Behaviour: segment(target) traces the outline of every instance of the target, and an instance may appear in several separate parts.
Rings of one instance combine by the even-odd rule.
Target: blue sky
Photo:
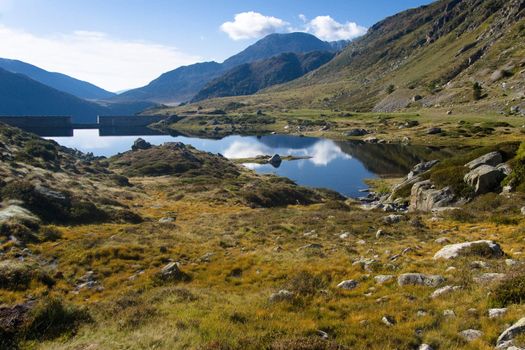
[[[284,32],[298,30],[311,32],[326,40],[355,37],[379,20],[403,10],[430,3],[430,0],[246,0],[193,0],[187,1],[167,0],[0,0],[0,57],[17,58],[50,70],[60,71],[91,82],[113,91],[140,86],[146,83],[165,71],[197,61],[210,60],[221,61],[238,52],[269,32]]]

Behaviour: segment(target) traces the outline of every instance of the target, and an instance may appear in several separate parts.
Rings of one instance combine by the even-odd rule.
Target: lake
[[[380,177],[400,177],[406,175],[414,165],[421,161],[439,158],[452,154],[451,150],[428,147],[418,147],[396,144],[371,144],[358,141],[333,141],[328,139],[282,135],[252,136],[228,136],[221,139],[210,139],[182,136],[159,135],[152,131],[111,130],[107,131],[93,129],[81,130],[74,130],[66,136],[52,136],[48,133],[46,138],[54,140],[64,146],[77,149],[86,153],[90,152],[97,156],[110,156],[130,150],[132,144],[139,136],[154,145],[158,145],[168,142],[183,142],[203,151],[221,154],[230,159],[253,158],[259,155],[272,155],[309,157],[303,160],[283,161],[278,168],[268,164],[244,164],[259,173],[272,173],[290,178],[299,184],[311,187],[329,188],[349,197],[357,197],[361,195],[360,190],[368,187],[363,180]]]

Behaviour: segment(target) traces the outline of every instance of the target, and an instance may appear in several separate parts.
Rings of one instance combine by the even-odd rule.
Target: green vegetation
[[[490,300],[491,304],[495,307],[506,307],[512,304],[521,304],[525,302],[525,275],[521,272],[513,275],[506,279],[495,287],[492,292],[490,296]]]

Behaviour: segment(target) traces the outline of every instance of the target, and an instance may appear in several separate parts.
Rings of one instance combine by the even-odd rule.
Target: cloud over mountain
[[[350,40],[365,34],[367,32],[367,28],[361,26],[354,22],[339,23],[330,16],[318,16],[306,23],[306,32],[310,33],[323,40],[329,41]],[[306,19],[303,15],[302,19]]]
[[[288,23],[278,18],[271,16],[266,16],[253,11],[240,13],[235,15],[234,20],[226,22],[221,25],[221,30],[229,35],[233,40],[237,40],[258,38],[281,30],[288,26]]]

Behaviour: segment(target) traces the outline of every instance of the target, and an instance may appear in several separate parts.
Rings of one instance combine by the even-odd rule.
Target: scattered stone
[[[325,340],[329,339],[329,336],[327,332],[321,330],[317,330],[317,332],[318,336]]]
[[[447,309],[443,311],[443,316],[448,317],[454,317],[456,316],[454,311],[449,309]]]
[[[139,139],[135,140],[131,148],[133,150],[131,151],[146,150],[152,148],[152,145],[148,142],[141,138],[137,138]]]
[[[470,267],[473,269],[485,269],[489,268],[489,264],[483,261],[474,261],[470,263]]]
[[[476,255],[478,250],[484,254],[490,254],[490,257],[495,258],[503,257],[504,253],[499,244],[489,240],[481,240],[479,241],[467,242],[449,245],[445,246],[434,255],[433,259],[453,259],[466,254],[472,255]]]
[[[387,283],[391,281],[396,277],[392,275],[378,275],[374,277],[375,282],[379,284],[383,284]]]
[[[505,262],[506,265],[510,267],[515,266],[520,264],[520,262],[513,259],[506,259]]]
[[[278,302],[288,301],[294,298],[294,293],[284,289],[274,293],[270,296],[269,301],[273,303]]]
[[[525,206],[521,208],[521,214],[524,215],[525,215]]]
[[[426,344],[421,344],[418,349],[419,350],[434,350],[430,345]]]
[[[391,214],[391,215],[386,216],[383,218],[383,222],[386,224],[392,225],[393,224],[398,223],[405,217],[402,215]]]
[[[422,99],[422,96],[420,95],[415,95],[412,97],[412,101],[415,102],[416,102]]]
[[[505,174],[499,169],[493,166],[487,165],[480,165],[468,173],[464,177],[464,181],[471,186],[475,188],[475,192],[477,195],[492,192],[500,188],[501,181],[505,178]]]
[[[383,236],[384,236],[384,234],[383,230],[379,229],[376,233],[375,237],[378,239]]]
[[[496,166],[503,162],[503,160],[502,156],[500,152],[494,151],[477,158],[466,164],[464,165],[467,167],[471,170],[472,170],[480,166],[485,165]]]
[[[349,137],[362,136],[367,135],[368,133],[368,131],[364,129],[358,128],[354,129],[352,129],[346,132],[345,135]]]
[[[159,223],[166,224],[171,223],[175,221],[175,218],[171,217],[164,217],[160,219],[159,218]]]
[[[462,337],[467,341],[470,342],[482,337],[483,333],[481,331],[472,329],[469,329],[462,331],[458,334]]]
[[[385,315],[387,316],[383,316],[381,320],[385,325],[390,326],[394,326],[396,323],[395,319],[391,316]]]
[[[157,274],[157,279],[158,279],[165,282],[168,281],[184,281],[189,279],[189,276],[180,269],[180,264],[177,262],[173,262],[169,263],[160,270]]]
[[[339,235],[340,240],[341,239],[348,239],[346,238],[350,237],[350,233],[349,232],[345,232]]]
[[[370,143],[378,143],[379,141],[380,140],[376,137],[368,137],[362,140],[365,142]]]
[[[506,314],[507,310],[507,308],[493,308],[488,310],[488,314],[489,318],[496,318],[501,317]]]
[[[432,127],[428,129],[426,133],[429,135],[433,135],[442,133],[442,129],[438,127]]]
[[[453,266],[448,267],[445,271],[446,272],[452,272],[457,270],[457,268]]]
[[[452,115],[452,111],[450,110],[449,110],[445,113],[448,115]]]
[[[444,237],[440,237],[435,240],[435,243],[441,244],[445,244],[450,243],[450,240],[448,238]]]
[[[430,297],[433,299],[439,297],[443,295],[448,294],[461,288],[460,286],[452,286],[448,285],[434,291],[431,295]]]
[[[347,280],[343,281],[337,285],[338,288],[347,290],[351,290],[356,288],[358,284],[358,282],[354,280]]]
[[[473,278],[474,282],[484,285],[489,284],[503,280],[506,276],[505,274],[501,273],[485,273]]]
[[[432,287],[436,287],[443,283],[446,280],[442,276],[438,275],[426,275],[419,273],[405,273],[398,277],[398,286],[416,285]]]

